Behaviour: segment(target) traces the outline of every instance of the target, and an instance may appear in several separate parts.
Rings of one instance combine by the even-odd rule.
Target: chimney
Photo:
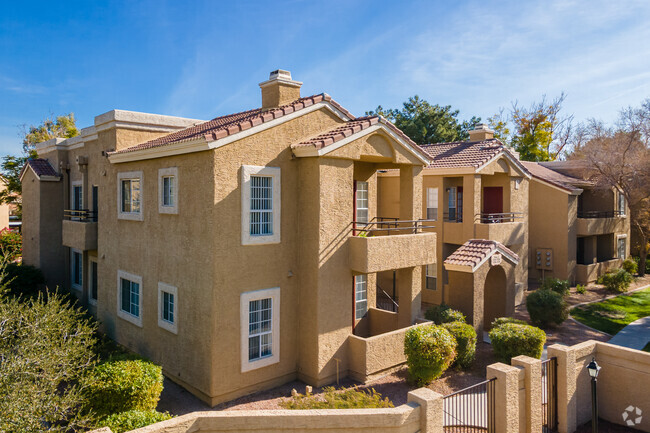
[[[483,141],[495,138],[494,137],[494,131],[489,128],[487,124],[477,124],[474,129],[469,131],[470,141]]]
[[[259,84],[262,94],[262,109],[272,109],[292,102],[300,98],[300,89],[302,82],[292,80],[290,71],[282,70],[271,71],[269,80]]]

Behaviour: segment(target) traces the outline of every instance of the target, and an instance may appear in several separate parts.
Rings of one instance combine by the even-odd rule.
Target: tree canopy
[[[403,102],[403,109],[385,109],[380,105],[373,111],[366,112],[366,115],[380,115],[393,123],[417,144],[425,144],[466,140],[469,136],[468,131],[481,121],[480,117],[473,117],[468,120],[458,121],[459,110],[453,110],[451,106],[433,105],[416,95]]]

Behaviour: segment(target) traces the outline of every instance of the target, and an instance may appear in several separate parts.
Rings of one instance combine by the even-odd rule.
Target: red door
[[[503,187],[483,187],[483,213],[492,214],[496,214],[503,213]]]

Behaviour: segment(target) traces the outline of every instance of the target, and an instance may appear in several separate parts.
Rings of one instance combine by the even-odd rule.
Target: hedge
[[[513,318],[511,317],[499,317],[494,320],[491,324],[491,329],[495,328],[507,323],[511,323],[524,325],[528,325],[528,323],[522,320]]]
[[[633,275],[637,273],[638,269],[638,264],[633,260],[629,258],[624,261],[622,265],[622,269],[629,273]]]
[[[85,379],[87,407],[100,417],[118,413],[136,410],[143,411],[150,411],[156,408],[163,386],[162,368],[148,361],[140,359],[127,359],[113,358],[96,366]]]
[[[465,322],[465,316],[459,311],[453,309],[447,305],[442,304],[429,308],[425,313],[425,318],[434,322],[434,323],[439,325],[444,323],[455,322]]]
[[[633,276],[627,272],[623,269],[619,269],[618,271],[612,272],[607,273],[598,278],[597,282],[605,286],[608,290],[616,292],[625,292],[629,287],[633,280]]]
[[[546,340],[546,334],[540,329],[534,326],[511,323],[507,323],[490,330],[489,336],[495,355],[501,362],[510,363],[511,358],[521,355],[526,355],[535,358],[540,359],[543,351],[543,347]]]
[[[122,433],[143,427],[172,418],[170,414],[166,412],[159,412],[155,410],[131,410],[110,415],[103,419],[100,425],[103,427],[109,427],[113,433]]]
[[[456,341],[457,345],[456,349],[457,353],[454,364],[461,368],[469,368],[473,362],[475,358],[477,338],[477,334],[474,328],[469,324],[458,322],[452,322],[441,325],[452,334]]]
[[[549,290],[540,289],[527,296],[526,303],[526,307],[529,313],[532,323],[537,326],[546,327],[553,325],[559,325],[567,319],[568,315],[568,306],[566,302],[559,293]]]
[[[429,383],[439,377],[452,363],[456,356],[456,341],[452,334],[446,329],[440,326],[432,325],[413,327],[406,332],[404,346],[404,353],[407,358],[407,363],[410,380],[421,386]]]
[[[355,387],[338,389],[330,386],[323,389],[324,393],[315,395],[310,393],[302,394],[297,393],[287,400],[280,402],[280,406],[289,409],[299,410],[308,409],[354,409],[377,408],[390,408],[394,407],[393,403],[386,397],[383,396],[372,388],[369,390],[360,390]]]
[[[541,287],[541,289],[551,290],[561,295],[562,296],[566,296],[569,292],[570,286],[570,282],[567,280],[563,280],[550,277],[543,280]]]

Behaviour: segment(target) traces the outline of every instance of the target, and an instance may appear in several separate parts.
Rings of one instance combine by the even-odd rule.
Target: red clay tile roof
[[[480,239],[473,239],[466,242],[462,245],[453,253],[445,259],[444,264],[463,266],[470,266],[472,269],[494,252],[498,250],[511,257],[518,262],[519,258],[518,255],[497,241]]]
[[[27,163],[32,169],[38,177],[45,176],[51,176],[55,177],[59,175],[51,165],[47,159],[38,158],[36,159],[28,159]]]
[[[445,168],[468,167],[478,168],[487,162],[506,148],[499,140],[493,139],[470,142],[464,141],[433,144],[427,144],[421,146],[433,159],[427,168]]]
[[[534,178],[540,179],[567,191],[572,192],[579,190],[576,185],[586,184],[584,180],[575,178],[559,173],[536,162],[528,162],[526,160],[523,164],[527,168]]]
[[[414,148],[423,158],[429,160],[430,156],[419,146],[414,142],[405,134],[390,122],[379,116],[368,116],[364,117],[359,117],[349,121],[329,131],[300,143],[292,145],[291,148],[312,146],[317,149],[321,149],[333,144],[343,139],[359,132],[379,123],[383,124]]]
[[[210,141],[217,140],[236,133],[305,108],[323,101],[327,101],[350,118],[354,119],[353,115],[337,103],[326,93],[301,98],[289,104],[274,109],[264,110],[260,108],[219,117],[203,123],[183,129],[147,142],[111,153],[112,154],[119,154],[158,147],[174,143],[186,141],[202,137]]]

